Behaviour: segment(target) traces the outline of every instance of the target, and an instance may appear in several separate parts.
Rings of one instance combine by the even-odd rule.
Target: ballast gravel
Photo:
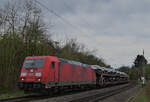
[[[128,84],[124,84],[126,85],[121,85],[110,87],[98,89],[91,90],[77,93],[69,95],[62,96],[49,98],[45,99],[30,101],[31,102],[67,102],[71,101],[75,99],[80,99],[78,98],[86,97],[100,93],[102,93],[112,90],[119,89],[123,87],[128,86]],[[114,97],[110,97],[105,100],[99,102],[125,102],[122,100],[127,100],[127,99],[134,94],[131,93],[135,93],[139,88],[139,86],[137,86],[131,89],[121,93],[113,96]]]

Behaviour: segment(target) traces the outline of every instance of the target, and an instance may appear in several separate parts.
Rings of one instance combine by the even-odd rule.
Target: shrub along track
[[[98,102],[100,100],[104,100],[106,98],[114,95],[129,89],[135,86],[135,84],[133,84],[129,83],[131,84],[119,85],[113,87],[109,87],[102,89],[104,88],[100,89],[97,89],[96,90],[100,90],[100,93],[90,94],[90,92],[91,90],[85,91],[86,92],[88,92],[89,91],[89,95],[80,95],[83,97],[77,98],[73,98],[75,94],[77,94],[84,93],[84,91],[70,91],[69,93],[55,94],[50,96],[38,95],[32,95],[21,97],[12,98],[8,99],[4,99],[0,100],[0,102],[24,102],[40,100],[42,101],[44,99],[49,99],[50,101],[51,102],[50,98],[51,99],[52,98],[56,98],[56,102],[58,98],[58,102],[59,100],[60,95],[62,97],[66,97],[64,96],[70,95],[73,97],[67,101],[72,102]],[[94,91],[95,89],[93,90],[92,91]],[[106,88],[106,92],[105,90]],[[63,102],[63,100],[61,101]],[[102,90],[104,91],[101,91]]]
[[[14,98],[2,99],[1,98],[0,102],[18,102],[27,101],[31,99],[36,98],[36,99],[42,96],[36,95],[29,95],[27,96],[18,97]]]

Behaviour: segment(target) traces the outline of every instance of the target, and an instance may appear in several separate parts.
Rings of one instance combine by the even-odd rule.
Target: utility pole
[[[142,81],[142,85],[143,87],[146,83],[145,80],[145,70],[144,66],[145,64],[145,60],[143,58],[142,65],[142,72],[143,76],[141,77]],[[144,54],[144,48],[143,51],[143,56],[145,59]]]
[[[143,75],[144,79],[145,77],[145,68],[144,70],[145,61],[143,61],[142,63]],[[143,58],[144,56],[144,48],[143,50]]]

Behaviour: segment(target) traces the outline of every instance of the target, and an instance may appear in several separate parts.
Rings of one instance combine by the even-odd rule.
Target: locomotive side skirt
[[[65,81],[67,82],[48,82],[48,85],[47,83],[46,88],[49,88],[59,86],[67,86],[78,85],[76,86],[85,85],[96,85],[96,81],[92,81],[78,82],[69,82]]]

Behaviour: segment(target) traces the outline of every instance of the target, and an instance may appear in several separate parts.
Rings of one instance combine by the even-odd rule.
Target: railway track
[[[62,96],[75,94],[76,93],[83,92],[83,90],[74,90],[72,93],[70,90],[63,93],[59,94],[54,93],[53,95],[51,95],[47,96],[49,95],[31,95],[19,97],[4,99],[0,99],[0,102],[26,102],[30,101],[39,100],[50,98]]]
[[[130,84],[127,86],[123,87],[119,89],[115,89],[101,93],[99,93],[85,97],[79,98],[80,99],[75,99],[68,102],[97,102],[107,99],[107,98],[120,93],[134,87],[136,85]]]
[[[69,100],[67,101],[70,102],[98,102],[99,100],[103,100],[109,97],[119,93],[135,86],[136,85],[130,84],[123,87],[119,88],[117,88],[113,89],[114,88],[112,87],[107,87],[106,89],[109,88],[113,88],[111,89],[113,90],[108,91],[108,90],[106,91],[94,94],[92,94],[89,96],[83,95],[83,97],[77,98],[73,99],[75,98],[72,98]],[[59,102],[59,97],[64,97],[68,95],[72,95],[70,96],[74,97],[75,94],[79,94],[83,92],[84,94],[84,91],[80,91],[74,92],[75,91],[67,93],[59,94],[60,95],[56,94],[50,96],[38,95],[33,95],[21,97],[6,99],[4,99],[0,100],[0,102],[28,102],[33,101],[37,102],[36,101],[40,100],[42,101],[44,99],[49,99],[49,100],[49,102],[53,102],[50,99],[52,98],[56,98],[57,101],[57,98]],[[103,91],[105,89],[105,88],[104,87]],[[101,89],[97,89],[100,90],[101,90]],[[116,85],[115,87],[117,87]],[[87,90],[86,92],[88,92]],[[61,101],[63,102],[63,100]]]

